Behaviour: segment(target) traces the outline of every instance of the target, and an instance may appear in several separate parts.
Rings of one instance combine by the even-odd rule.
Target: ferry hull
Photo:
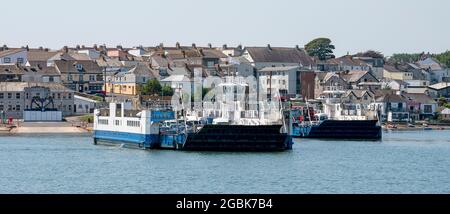
[[[206,125],[197,133],[189,134],[181,150],[200,151],[283,151],[292,149],[292,139],[288,134],[280,133],[281,125],[265,125],[253,126],[231,125]]]
[[[331,120],[326,120],[319,125],[310,127],[310,130],[303,132],[305,133],[293,137],[306,138],[310,138],[333,139],[343,139],[368,140],[378,140],[382,139],[382,128],[377,123],[379,122],[376,120],[357,120],[353,121]]]
[[[108,131],[104,131],[96,130],[93,136],[94,140],[94,144],[117,145],[124,145],[124,147],[133,148],[151,149],[159,146],[159,136],[150,134],[142,134],[123,132]]]

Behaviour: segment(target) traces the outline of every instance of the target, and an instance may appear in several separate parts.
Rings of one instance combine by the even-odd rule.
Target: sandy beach
[[[15,127],[10,130],[11,135],[12,134],[67,134],[88,133],[88,131],[82,128],[77,127],[72,125],[71,123],[63,122],[33,122],[31,123],[20,123],[18,127]]]

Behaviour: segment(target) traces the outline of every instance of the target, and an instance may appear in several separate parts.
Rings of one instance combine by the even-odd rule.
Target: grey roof
[[[265,68],[258,70],[262,72],[267,72],[272,71],[272,72],[289,71],[294,69],[298,69],[301,67],[297,66],[278,66],[274,67],[263,67]]]
[[[247,47],[246,49],[249,53],[254,61],[255,62],[266,62],[289,63],[298,63],[304,66],[309,66],[313,64],[313,61],[303,49],[292,48],[278,47]]]
[[[432,58],[428,57],[430,58],[428,58],[424,60],[418,61],[416,64],[420,67],[424,69],[438,70],[442,70],[443,68],[440,63],[436,60]]]
[[[26,88],[31,87],[46,87],[53,91],[69,92],[73,91],[67,88],[63,85],[59,83],[52,83],[32,82],[0,82],[0,91],[8,91],[17,92],[22,91]]]
[[[353,58],[354,57],[350,55],[346,55],[338,58],[326,60],[331,64],[336,64],[344,66],[367,66],[369,65],[365,62],[359,59]]]
[[[152,78],[159,78],[159,73],[150,68],[148,64],[143,63],[139,63],[130,70],[127,72],[133,73],[136,75],[146,75],[151,77]]]
[[[395,102],[397,103],[406,102],[406,100],[403,96],[396,94],[390,93],[392,94],[386,94],[383,96],[380,97],[375,101],[380,102]]]
[[[83,71],[87,73],[100,73],[100,74],[104,71],[98,65],[95,61],[88,61],[82,60],[84,61],[70,60],[57,60],[56,62],[55,60],[55,65],[59,71],[59,72],[64,73],[79,73],[79,72],[76,68],[76,64],[81,64],[83,68]]]
[[[222,51],[214,49],[200,49],[202,54],[204,58],[227,58],[228,56],[224,54],[223,53]]]
[[[429,96],[425,94],[417,93],[406,93],[402,96],[404,96],[410,100],[416,102],[424,104],[437,104],[437,102]]]
[[[367,74],[371,74],[370,73],[369,71],[357,71],[356,70],[352,71],[346,72],[341,75],[344,80],[350,83],[359,81],[359,80]]]
[[[385,70],[389,72],[403,72],[394,66],[393,65],[389,65],[385,64],[384,66],[384,70]]]
[[[24,71],[22,66],[19,66],[14,64],[11,64],[7,65],[0,65],[0,74],[24,74]]]
[[[29,62],[34,61],[40,61],[45,62],[51,58],[59,54],[59,52],[53,51],[43,51],[35,50],[31,51],[30,49],[27,54],[27,59]]]
[[[0,51],[0,57],[4,57],[10,55],[18,53],[25,51],[26,51],[26,49],[14,48],[15,49],[10,49],[2,51]]]
[[[123,65],[117,58],[101,57],[99,58],[101,59],[97,59],[96,62],[100,67],[123,67]]]

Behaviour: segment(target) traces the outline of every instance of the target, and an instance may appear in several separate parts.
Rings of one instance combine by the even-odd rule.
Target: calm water
[[[341,142],[310,140],[297,141],[292,151],[280,153],[226,153],[163,151],[145,151],[92,145],[90,136],[0,136],[0,193],[450,193],[450,131],[425,131],[423,132],[405,132],[385,133],[383,142]]]

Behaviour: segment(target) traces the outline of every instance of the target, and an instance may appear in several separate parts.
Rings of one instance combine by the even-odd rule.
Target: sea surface
[[[384,132],[384,140],[379,142],[348,141],[296,140],[293,151],[270,153],[184,152],[180,151],[145,151],[116,147],[94,146],[89,135],[38,135],[0,136],[0,193],[450,193],[450,131],[420,131],[408,132]]]

